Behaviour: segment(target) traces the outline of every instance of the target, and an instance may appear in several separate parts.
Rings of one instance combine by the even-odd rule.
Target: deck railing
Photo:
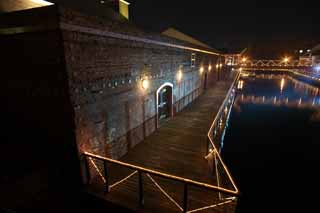
[[[93,165],[103,180],[104,184],[104,192],[109,193],[111,188],[129,178],[133,175],[138,173],[138,183],[139,205],[142,206],[144,205],[144,187],[143,174],[146,174],[149,179],[154,183],[167,198],[171,201],[183,212],[194,212],[199,211],[233,202],[239,194],[239,192],[230,174],[222,160],[220,156],[218,151],[214,148],[215,155],[219,160],[221,162],[233,185],[234,190],[229,189],[197,181],[168,174],[143,167],[127,163],[109,158],[93,154],[88,152],[84,152],[83,154],[85,162],[86,180],[89,185],[91,177],[89,162],[93,163]],[[221,203],[200,208],[188,211],[188,191],[189,186],[194,186],[205,189],[210,190],[227,195],[230,197],[224,199]],[[182,183],[184,185],[183,196],[183,202],[182,207],[167,193],[161,188],[151,176],[152,175],[169,180]],[[110,185],[109,180],[109,164],[113,164],[130,169],[136,170],[132,174],[112,185]],[[229,102],[231,94],[234,94],[234,88],[239,76],[238,72],[235,80],[234,80],[230,89],[227,94],[226,98],[223,102],[215,119],[209,131],[208,136],[209,141],[212,145],[212,147],[216,147],[215,146],[212,139],[209,133],[213,131],[212,130],[217,123],[219,118],[224,111],[223,111],[226,105],[231,103]],[[103,170],[101,173],[100,170],[93,161],[93,159],[99,161],[103,162]]]
[[[215,191],[229,195],[233,197],[238,195],[240,193],[220,187],[200,182],[189,179],[176,176],[161,172],[149,169],[131,164],[97,155],[90,153],[86,152],[83,154],[85,157],[87,171],[86,172],[87,182],[90,182],[91,175],[89,169],[89,158],[102,161],[104,166],[104,170],[103,175],[105,182],[104,190],[106,194],[110,191],[109,178],[109,173],[108,164],[114,164],[131,169],[136,171],[133,173],[138,173],[138,177],[139,181],[138,180],[139,196],[139,203],[142,207],[144,205],[144,201],[143,184],[142,174],[144,173],[148,175],[152,175],[178,182],[182,183],[184,184],[183,203],[183,207],[181,207],[182,212],[187,212],[188,204],[188,186],[194,186],[211,190]]]
[[[223,169],[235,192],[240,193],[227,167],[222,159],[220,155],[221,143],[223,139],[225,133],[232,107],[236,94],[236,88],[238,81],[240,77],[240,72],[237,72],[236,76],[229,90],[228,91],[226,96],[216,115],[214,120],[212,123],[207,135],[207,151],[206,156],[207,160],[210,156],[213,156],[214,161],[211,162],[215,164],[211,168],[215,167],[217,182],[217,186],[220,187],[220,176],[218,166],[219,161]],[[219,196],[221,199],[221,195],[219,192]]]

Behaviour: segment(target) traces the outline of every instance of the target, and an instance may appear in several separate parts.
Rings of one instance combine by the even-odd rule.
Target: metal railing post
[[[87,158],[89,158],[85,155],[83,155],[84,160],[84,164],[85,168],[84,167],[85,173],[86,184],[89,185],[91,180],[90,170],[89,166],[89,162]]]
[[[143,188],[143,184],[142,173],[139,169],[138,173],[139,179],[139,205],[142,206],[144,205],[144,199]]]
[[[109,173],[108,168],[107,161],[103,161],[104,167],[104,173],[105,183],[105,187],[104,192],[107,193],[110,191],[109,184]]]
[[[207,140],[206,149],[206,157],[209,153],[209,146],[210,142],[209,139],[210,141],[209,136],[207,136]]]
[[[188,185],[186,182],[184,185],[184,192],[183,207],[183,212],[185,213],[187,212],[188,204]]]

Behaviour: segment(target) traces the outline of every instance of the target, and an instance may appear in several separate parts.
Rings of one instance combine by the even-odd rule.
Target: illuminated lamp
[[[149,85],[149,81],[147,79],[143,79],[142,82],[142,87],[144,90],[148,89]]]
[[[200,74],[202,74],[204,70],[204,68],[202,66],[200,69]]]
[[[177,74],[177,80],[180,81],[181,81],[183,74],[181,70],[179,70]]]

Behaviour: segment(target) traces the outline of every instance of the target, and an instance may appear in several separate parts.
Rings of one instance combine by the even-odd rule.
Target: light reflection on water
[[[225,135],[222,156],[240,188],[242,195],[239,200],[237,212],[294,212],[313,212],[318,197],[313,195],[317,188],[320,178],[316,170],[320,164],[319,160],[320,142],[319,138],[320,128],[320,93],[319,88],[304,83],[285,75],[270,75],[266,74],[241,79],[242,83],[237,85],[237,95],[230,118],[230,122]]]
[[[272,104],[277,106],[284,105],[294,107],[294,106],[301,107],[316,107],[320,105],[320,91],[317,87],[304,83],[293,78],[289,76],[283,75],[266,75],[258,75],[254,78],[242,78],[238,83],[238,89],[240,96],[238,94],[236,101],[236,105],[240,101],[244,103],[265,104]]]

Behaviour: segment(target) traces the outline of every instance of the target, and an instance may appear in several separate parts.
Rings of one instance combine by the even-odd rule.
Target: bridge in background
[[[311,61],[305,60],[292,60],[286,59],[284,60],[245,60],[241,61],[240,66],[246,68],[270,68],[274,69],[276,68],[295,69],[309,69],[313,66],[312,65]]]

